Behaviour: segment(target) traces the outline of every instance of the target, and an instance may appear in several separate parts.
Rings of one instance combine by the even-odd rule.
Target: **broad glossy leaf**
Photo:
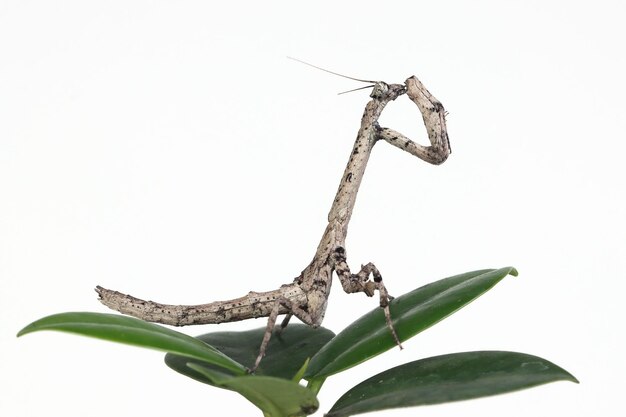
[[[71,312],[52,315],[33,322],[19,332],[18,336],[42,330],[53,330],[73,333],[121,343],[174,353],[227,369],[236,374],[245,374],[245,368],[240,364],[209,345],[192,337],[155,324],[130,317],[120,315],[85,312]]]
[[[508,274],[517,275],[517,271],[512,266],[495,270],[483,270],[470,272],[437,281],[398,297],[389,304],[393,324],[400,341],[404,341],[433,325],[466,305],[490,289]],[[394,341],[385,321],[382,309],[378,307],[363,316],[342,331],[313,357],[305,374],[305,378],[309,380],[326,377],[356,365],[395,346]]]
[[[286,417],[305,416],[313,413],[318,409],[319,404],[314,392],[290,380],[274,377],[250,375],[246,376],[228,377],[195,363],[189,363],[188,366],[198,373],[202,375],[213,384],[239,393],[258,407],[267,415],[274,417]]]
[[[493,351],[456,353],[419,360],[389,369],[366,380],[349,390],[334,405],[326,417],[342,417],[384,409],[442,403],[477,398],[519,390],[561,380],[578,382],[575,377],[563,369],[544,359],[524,353]]]
[[[324,328],[313,329],[312,327],[301,324],[294,323],[285,328],[280,334],[275,333],[270,340],[265,356],[255,374],[288,379],[292,379],[306,360],[311,357],[334,336],[333,332]],[[196,337],[200,340],[212,346],[234,360],[248,367],[252,367],[255,362],[265,330],[265,327],[252,330],[239,332],[215,332]],[[201,361],[195,361],[176,354],[166,354],[165,363],[174,370],[182,374],[204,383],[215,385],[206,375],[202,374],[187,366],[187,363],[194,363],[204,365]]]

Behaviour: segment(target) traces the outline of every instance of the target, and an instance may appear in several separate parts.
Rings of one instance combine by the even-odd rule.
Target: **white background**
[[[434,168],[383,142],[376,146],[357,202],[347,245],[352,266],[375,260],[392,294],[401,294],[436,279],[475,269],[515,265],[521,276],[508,278],[472,305],[405,344],[405,351],[394,350],[327,381],[320,394],[320,416],[350,386],[393,365],[448,352],[488,349],[514,350],[539,355],[571,371],[582,384],[561,382],[513,394],[456,404],[379,412],[380,416],[438,416],[461,415],[554,416],[623,415],[625,259],[626,255],[624,142],[626,129],[624,27],[625,8],[620,1],[525,1],[299,2],[221,2],[127,1],[89,2],[1,1],[0,15],[0,416],[26,416],[243,415],[260,414],[239,395],[198,384],[165,368],[161,353],[48,331],[15,339],[18,329],[45,315],[67,311],[108,311],[96,301],[95,284],[168,303],[199,303],[240,296],[251,290],[269,290],[294,279],[312,257],[357,130],[368,91],[335,95],[360,84],[315,70],[284,58],[289,54],[355,77],[399,83],[414,73],[446,107],[453,153],[444,165]],[[324,324],[336,332],[376,305],[375,299],[343,294],[336,283]],[[388,106],[380,123],[426,143],[420,114],[405,97]],[[189,334],[264,326],[264,319],[242,323],[182,329]]]

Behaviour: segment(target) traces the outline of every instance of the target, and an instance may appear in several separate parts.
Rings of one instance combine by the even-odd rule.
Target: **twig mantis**
[[[269,317],[266,330],[260,346],[259,353],[251,372],[257,368],[264,355],[275,326],[277,316],[287,314],[278,331],[286,327],[292,315],[312,327],[319,327],[323,321],[331,288],[333,271],[337,275],[345,292],[350,293],[362,292],[371,298],[378,290],[380,302],[391,336],[401,348],[400,341],[394,329],[389,310],[390,297],[382,281],[382,276],[374,264],[368,263],[356,273],[351,272],[346,259],[345,240],[356,197],[373,147],[379,140],[383,140],[429,163],[438,165],[444,162],[451,152],[445,122],[445,110],[416,77],[412,76],[402,84],[387,84],[383,82],[374,82],[371,99],[366,105],[357,137],[328,216],[328,224],[323,234],[312,261],[292,283],[283,285],[278,289],[266,292],[250,292],[241,298],[198,305],[169,305],[143,300],[98,286],[96,290],[102,303],[113,310],[148,321],[177,326],[222,323],[261,317]],[[387,103],[405,94],[416,104],[422,115],[431,146],[419,145],[403,135],[391,129],[378,126],[378,120]]]

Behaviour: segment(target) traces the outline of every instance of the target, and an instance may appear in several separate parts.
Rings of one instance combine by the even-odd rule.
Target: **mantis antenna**
[[[374,87],[377,81],[368,80],[360,79],[344,75],[312,64],[294,57],[287,56],[287,58],[312,67],[319,70],[341,77],[349,79],[360,82],[372,83],[374,84],[350,90],[338,93],[338,95],[345,94],[351,92]]]

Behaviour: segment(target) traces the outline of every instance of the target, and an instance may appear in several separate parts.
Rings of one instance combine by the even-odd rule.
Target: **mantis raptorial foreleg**
[[[423,146],[414,142],[410,139],[399,133],[389,128],[380,128],[379,133],[380,138],[397,147],[427,162],[437,165],[445,162],[451,151],[445,123],[445,119],[446,113],[441,103],[435,98],[430,93],[417,78],[413,76],[406,80],[407,90],[407,95],[418,107],[423,117],[431,146]]]
[[[333,273],[337,274],[345,293],[362,292],[371,297],[378,291],[382,308],[391,334],[397,344],[401,347],[399,338],[395,331],[389,309],[390,298],[379,271],[372,263],[365,264],[357,274],[351,273],[346,260],[345,241],[358,190],[374,145],[381,139],[410,153],[429,163],[437,165],[443,163],[451,152],[445,122],[445,111],[440,102],[433,97],[417,78],[411,77],[402,84],[375,83],[363,115],[360,128],[328,217],[328,223],[312,261],[291,284],[285,284],[276,290],[258,293],[253,291],[241,298],[200,305],[169,305],[146,301],[121,293],[100,287],[96,288],[102,303],[113,309],[145,320],[178,326],[229,322],[260,317],[269,317],[265,333],[252,372],[256,369],[264,356],[278,316],[282,314],[287,315],[279,329],[283,329],[294,315],[310,326],[319,327],[323,320],[331,287]],[[422,115],[431,146],[423,146],[415,143],[403,135],[390,129],[379,126],[378,120],[386,104],[405,94],[416,104]]]

